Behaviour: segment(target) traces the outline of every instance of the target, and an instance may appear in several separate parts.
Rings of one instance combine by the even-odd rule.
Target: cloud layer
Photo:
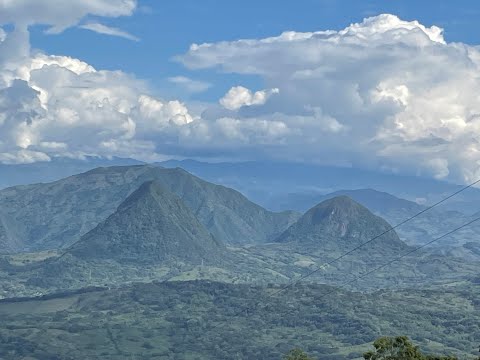
[[[387,168],[396,171],[416,172],[441,178],[451,175],[456,179],[470,179],[479,177],[480,101],[480,84],[479,77],[480,53],[478,48],[459,43],[446,43],[439,27],[428,28],[416,22],[406,22],[393,15],[381,15],[350,26],[340,31],[322,31],[311,33],[286,32],[277,37],[196,45],[192,45],[189,52],[177,59],[190,69],[217,69],[223,72],[260,76],[269,87],[281,89],[268,112],[260,116],[267,121],[281,118],[287,129],[284,144],[292,144],[289,152],[301,158],[323,160],[327,157],[334,162]],[[305,138],[305,146],[298,148],[291,141],[299,136]],[[314,123],[317,131],[311,132]]]
[[[203,113],[195,113],[179,100],[168,101],[153,97],[146,83],[126,73],[98,70],[77,59],[30,52],[27,32],[21,26],[9,33],[0,30],[0,162],[27,162],[45,160],[53,156],[80,156],[88,154],[126,156],[149,160],[173,156],[248,159],[283,159],[377,168],[457,180],[468,180],[479,177],[480,123],[480,51],[475,47],[459,43],[445,43],[441,28],[424,26],[417,22],[406,22],[392,15],[380,15],[349,26],[341,31],[321,31],[310,33],[286,32],[277,37],[193,45],[188,52],[177,59],[190,69],[211,69],[215,71],[258,76],[268,90],[254,90],[239,86],[234,87],[216,104],[205,104]],[[19,15],[23,2],[7,2],[6,12],[0,14],[0,23],[13,22],[16,16],[26,24],[48,23],[55,31],[78,23],[83,18],[76,16],[58,23],[38,9],[38,16]],[[135,6],[134,1],[118,1],[118,7],[110,7],[111,1],[91,1],[86,5],[78,0],[79,12],[108,16],[129,15]],[[210,85],[177,76],[169,81],[199,93]]]
[[[67,28],[77,24],[88,15],[92,15],[104,17],[111,17],[128,16],[132,14],[137,5],[137,0],[67,0],[44,0],[40,1],[36,0],[0,0],[0,24],[14,24],[19,27],[24,27],[39,24],[50,26],[49,33],[59,33]]]

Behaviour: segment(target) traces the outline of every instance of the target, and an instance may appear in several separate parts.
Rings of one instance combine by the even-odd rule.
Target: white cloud
[[[50,157],[44,153],[40,152],[31,151],[25,150],[20,150],[13,153],[0,153],[0,163],[9,164],[26,164],[45,161],[51,161]]]
[[[381,15],[349,26],[343,30],[306,33],[288,32],[277,37],[195,45],[178,59],[190,69],[217,69],[223,72],[258,76],[268,90],[254,91],[241,87],[232,88],[217,104],[202,105],[201,115],[179,101],[159,99],[153,95],[145,82],[119,71],[105,71],[73,58],[30,52],[27,31],[19,26],[14,32],[0,32],[0,162],[24,162],[45,160],[58,155],[80,157],[86,154],[133,157],[150,160],[172,156],[216,157],[250,159],[266,158],[347,164],[388,169],[456,180],[480,178],[480,49],[460,43],[446,43],[439,28],[403,21],[392,15]],[[203,90],[207,85],[188,78],[177,77],[169,80],[194,92]],[[100,15],[98,11],[86,5],[89,13]],[[33,23],[42,23],[40,15]],[[52,20],[50,25],[60,28]]]
[[[393,15],[380,15],[349,26],[341,31],[321,31],[308,33],[286,32],[277,37],[192,45],[189,51],[176,59],[190,69],[217,69],[222,72],[259,76],[268,87],[282,89],[267,109],[253,113],[243,113],[242,117],[260,116],[265,119],[276,118],[275,114],[283,114],[292,121],[299,118],[310,119],[303,125],[297,124],[295,134],[302,133],[306,140],[303,146],[297,148],[293,134],[285,139],[285,151],[299,158],[322,160],[328,158],[342,163],[349,162],[355,165],[391,168],[443,178],[447,176],[454,180],[480,178],[480,164],[478,158],[480,147],[480,84],[480,51],[477,47],[459,43],[447,43],[443,37],[443,30],[435,26],[426,27],[416,21],[406,22]],[[310,108],[321,112],[320,120],[313,120],[312,115],[305,114]],[[324,126],[312,133],[311,121],[323,122]],[[328,126],[325,119],[331,119],[332,129],[339,129],[326,137]],[[230,101],[230,109],[238,109],[240,102]],[[277,155],[279,149],[263,149]],[[242,99],[241,91],[239,95],[228,98]]]
[[[142,81],[120,71],[108,71],[98,70],[83,62],[73,58],[36,53],[25,58],[6,59],[13,65],[10,69],[0,68],[0,77],[4,84],[0,88],[0,162],[12,163],[21,162],[45,161],[56,155],[79,157],[92,154],[107,156],[122,156],[153,160],[161,156],[156,151],[156,142],[163,132],[193,122],[193,116],[189,114],[188,110],[180,101],[166,101],[149,96],[148,86]]]
[[[129,33],[117,28],[107,26],[103,24],[97,23],[89,23],[79,26],[80,28],[92,31],[101,34],[119,37],[120,37],[137,42],[141,40],[137,37]]]
[[[210,83],[202,81],[194,80],[184,76],[174,76],[176,77],[172,77],[168,78],[169,82],[170,82],[179,86],[186,90],[187,92],[194,93],[198,93],[203,92],[209,89],[212,85]]]
[[[40,1],[36,0],[2,0],[0,3],[0,24],[15,24],[19,27],[24,27],[37,24],[50,25],[49,33],[58,33],[69,27],[77,25],[85,16],[92,15],[104,17],[112,17],[127,16],[131,15],[136,8],[137,4],[137,0],[67,0],[44,0]]]
[[[264,90],[258,91],[254,93],[250,90],[244,87],[240,86],[235,86],[237,87],[232,87],[222,99],[220,99],[220,104],[224,107],[229,110],[237,110],[244,106],[264,105],[271,96],[279,93],[279,89],[275,88],[268,90]]]

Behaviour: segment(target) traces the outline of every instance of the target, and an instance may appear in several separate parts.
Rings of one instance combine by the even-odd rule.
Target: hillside
[[[432,203],[447,195],[459,190],[462,186],[425,177],[394,174],[374,169],[369,170],[352,167],[337,167],[295,162],[264,162],[260,161],[211,163],[192,160],[171,160],[159,163],[162,166],[171,168],[180,167],[207,180],[237,189],[257,203],[274,211],[279,211],[288,209],[304,211],[323,199],[319,198],[303,208],[295,208],[295,203],[285,202],[286,194],[308,194],[309,199],[344,189],[373,189],[391,194],[397,197],[411,200],[422,199],[428,203]],[[472,188],[466,192],[458,195],[443,207],[448,210],[454,210],[470,214],[478,211],[478,202],[480,198],[480,189]]]
[[[11,217],[4,213],[0,209],[0,253],[12,252],[23,248],[22,236],[22,232],[20,228]]]
[[[153,181],[143,184],[120,205],[117,211],[66,250],[72,254],[87,261],[102,259],[110,259],[120,262],[127,262],[136,264],[149,263],[157,263],[167,260],[180,260],[188,263],[197,264],[205,263],[209,265],[222,262],[222,254],[225,250],[224,245],[215,239],[196,218],[191,211],[180,199],[157,182]]]
[[[81,159],[75,159],[63,157],[54,157],[49,161],[24,164],[4,164],[0,163],[0,189],[20,185],[50,182],[87,171],[98,167],[115,166],[126,166],[143,164],[143,162],[132,159],[114,157],[110,159],[99,157],[91,157],[87,156]]]
[[[339,196],[324,201],[309,210],[294,224],[275,240],[281,243],[289,243],[318,248],[325,252],[345,252],[383,233],[381,237],[366,246],[363,251],[373,251],[392,254],[406,250],[408,246],[401,241],[395,231],[390,231],[386,233],[391,227],[386,221],[370,212],[368,209],[346,196]]]
[[[354,293],[322,285],[300,285],[289,289],[280,296],[270,296],[279,286],[265,287],[195,281],[187,282],[136,284],[120,288],[90,290],[53,295],[43,299],[6,300],[0,302],[0,358],[18,360],[27,358],[84,360],[98,358],[99,353],[102,360],[139,359],[199,359],[280,360],[287,351],[297,346],[303,348],[318,359],[333,360],[358,359],[374,339],[382,335],[408,334],[427,352],[456,354],[463,359],[473,359],[478,350],[478,337],[480,320],[479,285],[467,284],[439,289],[419,289]],[[237,312],[258,303],[246,314]]]
[[[217,239],[229,244],[247,244],[267,242],[277,236],[299,217],[296,213],[289,212],[277,213],[271,212],[251,202],[237,191],[204,181],[181,169],[168,169],[144,165],[100,168],[51,183],[11,187],[0,191],[0,208],[15,221],[22,223],[25,231],[24,247],[14,250],[35,251],[69,246],[112,214],[123,201],[144,182],[155,180],[182,199],[200,221]]]

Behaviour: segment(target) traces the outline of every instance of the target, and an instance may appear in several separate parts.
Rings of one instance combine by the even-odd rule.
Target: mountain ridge
[[[240,193],[232,189],[210,183],[190,174],[182,169],[167,169],[149,165],[135,165],[133,166],[102,167],[50,183],[12,187],[0,191],[0,207],[15,221],[21,221],[25,228],[24,248],[17,251],[38,251],[65,247],[73,243],[113,213],[122,202],[146,181],[157,180],[170,191],[179,196],[206,228],[218,239],[230,244],[262,243],[272,240],[298,218],[298,214],[291,212],[273,213],[250,201]]]
[[[68,252],[87,261],[99,259],[112,259],[120,262],[153,263],[174,259],[196,264],[208,263],[213,264],[221,262],[220,255],[225,249],[224,245],[215,239],[196,218],[188,207],[177,196],[166,189],[157,181],[146,181],[123,202],[115,212],[89,232],[81,237],[79,241],[67,249]]]
[[[313,246],[320,246],[325,250],[344,252],[371,240],[379,235],[379,238],[369,243],[366,249],[384,252],[385,250],[396,251],[407,250],[408,246],[402,241],[388,223],[382,218],[375,215],[365,207],[347,196],[343,195],[326,200],[309,209],[300,219],[277,238],[275,242],[284,243],[293,242],[300,245]]]

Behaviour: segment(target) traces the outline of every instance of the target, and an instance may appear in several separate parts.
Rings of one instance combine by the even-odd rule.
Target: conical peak
[[[119,206],[118,210],[124,209],[147,198],[152,198],[158,201],[161,199],[164,201],[167,199],[174,199],[179,200],[176,195],[171,192],[164,187],[162,185],[159,181],[155,180],[150,181],[146,181],[136,190]]]
[[[224,248],[204,227],[182,200],[156,181],[146,181],[121,204],[116,212],[84,236],[70,248],[70,252],[78,257],[92,259],[110,259],[122,262],[145,262],[149,263],[177,259],[191,263],[200,263],[204,260],[212,264],[219,260]]]
[[[374,216],[368,209],[353,200],[347,196],[339,196],[327,200],[317,205],[308,211],[305,216],[311,219],[312,224],[318,224],[329,219],[338,218],[356,218],[360,215],[367,214]]]

